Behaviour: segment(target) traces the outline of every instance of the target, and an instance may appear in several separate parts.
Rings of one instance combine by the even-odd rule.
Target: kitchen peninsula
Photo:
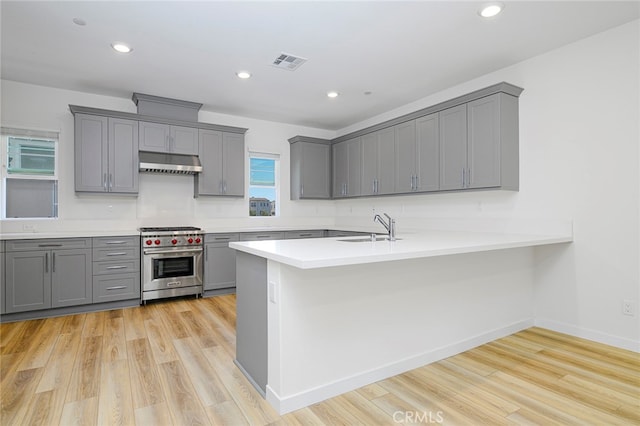
[[[229,246],[237,251],[237,345],[236,364],[279,413],[285,413],[382,379],[444,358],[533,325],[533,280],[535,265],[533,246],[572,242],[571,232],[548,235],[533,235],[479,232],[424,231],[399,235],[397,241],[389,241],[379,236],[376,242],[361,237],[242,242],[232,242]]]

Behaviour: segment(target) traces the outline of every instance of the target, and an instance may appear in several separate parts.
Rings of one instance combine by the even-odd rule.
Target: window
[[[249,213],[250,216],[276,216],[277,212],[279,189],[279,157],[269,154],[259,154],[250,154]]]
[[[2,218],[54,218],[58,216],[57,175],[57,154],[58,134],[53,132],[43,132],[14,129],[2,128],[1,151],[0,158],[2,162],[2,201]]]

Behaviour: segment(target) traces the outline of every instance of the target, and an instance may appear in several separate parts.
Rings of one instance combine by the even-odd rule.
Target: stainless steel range
[[[203,289],[203,245],[204,233],[200,228],[192,227],[156,227],[154,228],[140,228],[142,261],[141,270],[141,302],[144,303],[148,300],[177,296],[192,295],[202,295]]]

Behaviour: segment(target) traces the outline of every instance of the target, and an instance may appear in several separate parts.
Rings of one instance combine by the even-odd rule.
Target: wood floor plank
[[[54,347],[64,320],[60,317],[46,319],[41,328],[31,336],[31,343],[26,350],[23,358],[20,364],[17,368],[20,370],[44,367],[47,362]]]
[[[184,322],[187,326],[190,332],[190,335],[196,336],[200,347],[205,348],[216,346],[219,334],[215,333],[212,327],[205,322],[199,321],[197,314],[190,310],[186,310],[179,313]]]
[[[97,397],[100,384],[100,377],[102,361],[102,336],[95,336],[91,337],[82,337],[71,376],[66,397],[66,402],[80,401],[92,398]]]
[[[169,334],[171,339],[180,339],[189,337],[189,331],[186,325],[183,321],[179,313],[174,310],[170,305],[171,304],[164,302],[166,303],[158,303],[156,307],[158,310],[157,316],[162,320]]]
[[[2,354],[24,353],[32,342],[32,338],[43,326],[46,320],[42,319],[37,320],[31,320],[22,322],[22,326],[15,330],[15,334],[2,349]]]
[[[188,376],[187,372],[180,361],[172,361],[158,365],[163,388],[167,397],[168,406],[174,423],[180,425],[206,425],[211,424],[201,404]]]
[[[235,425],[239,426],[244,425],[250,425],[250,424],[234,400],[226,401],[221,403],[205,407],[205,410],[212,424],[217,425]]]
[[[188,373],[194,388],[203,406],[205,407],[218,404],[232,400],[231,396],[224,385],[210,362],[209,362],[194,338],[175,339],[173,343],[184,367]]]
[[[97,421],[98,397],[94,397],[83,400],[68,402],[64,405],[63,411],[60,422],[60,425],[70,426],[73,425],[95,425]]]
[[[365,398],[369,400],[375,399],[388,393],[387,391],[378,384],[375,383],[370,385],[365,386],[358,389],[356,391]]]
[[[162,426],[170,426],[174,424],[169,409],[167,402],[163,402],[155,405],[151,405],[135,409],[134,412],[135,420],[135,424],[139,426],[155,425]]]
[[[84,326],[84,324],[87,314],[75,314],[73,315],[68,315],[63,317],[64,321],[62,327],[60,331],[61,334],[69,334],[78,332],[81,333]]]
[[[113,318],[107,317],[104,322],[103,360],[104,362],[108,362],[127,359],[126,338],[124,322],[123,317],[117,317]]]
[[[82,337],[90,337],[103,336],[104,332],[104,325],[106,314],[103,310],[98,312],[94,312],[86,316],[82,332]]]
[[[33,397],[39,380],[42,374],[42,367],[29,370],[17,370],[9,373],[0,390],[0,417],[3,425],[16,425],[24,423],[23,419],[30,416],[28,409],[30,401]]]
[[[124,308],[123,313],[125,328],[125,335],[127,341],[140,339],[146,338],[146,329],[145,331],[143,308],[137,307],[125,309]]]
[[[98,413],[98,424],[103,425],[134,425],[135,423],[130,382],[129,381],[129,367],[126,359],[120,359],[103,363],[103,371],[99,396]]]
[[[145,337],[140,339],[130,340],[127,343],[127,350],[130,376],[134,405],[134,409],[155,405],[165,401],[163,390],[161,384],[157,367],[152,355],[151,349],[148,341]]]
[[[166,362],[179,360],[170,337],[168,339],[168,333],[161,319],[153,316],[148,319],[144,320],[144,323],[150,346],[156,363],[160,364]]]

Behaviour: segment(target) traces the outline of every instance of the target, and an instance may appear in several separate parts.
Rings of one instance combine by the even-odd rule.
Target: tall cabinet
[[[138,122],[133,120],[95,115],[83,114],[75,114],[75,192],[103,192],[136,194],[138,190]]]
[[[244,164],[245,160],[244,149],[244,134],[234,133],[204,129],[199,129],[199,156],[204,170],[195,177],[195,196],[203,195],[232,196],[244,197]]]

